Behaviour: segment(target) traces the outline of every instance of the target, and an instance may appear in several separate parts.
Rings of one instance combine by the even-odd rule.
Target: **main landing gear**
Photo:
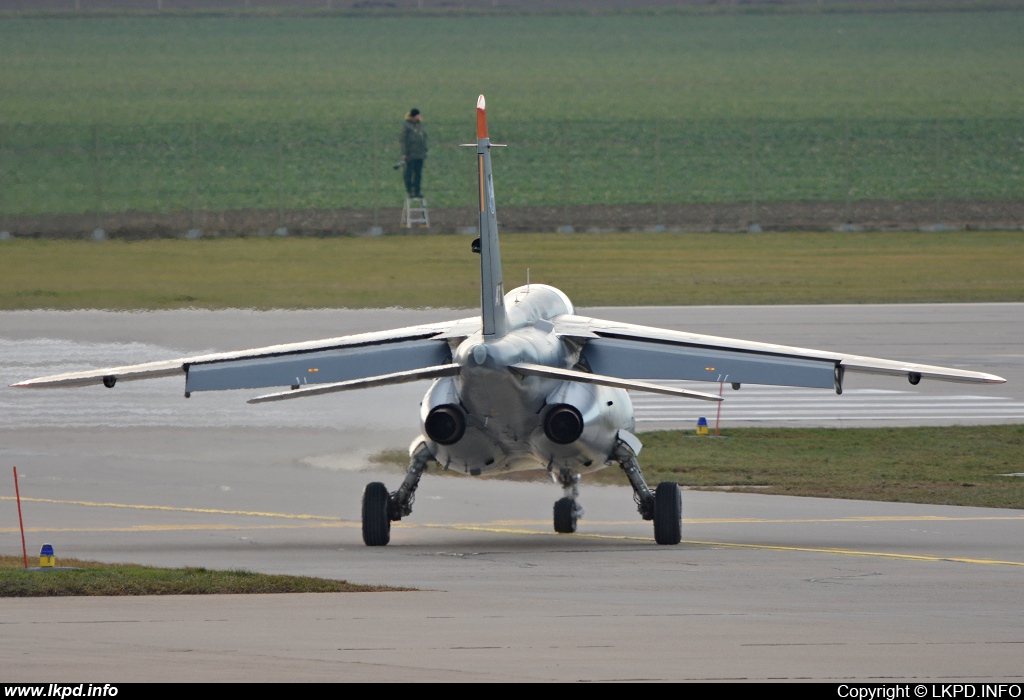
[[[383,546],[389,544],[391,523],[411,514],[416,491],[421,477],[432,455],[422,441],[413,452],[411,463],[402,484],[397,491],[390,493],[382,482],[369,483],[364,490],[362,502],[362,533],[364,543],[368,546]]]
[[[632,447],[620,439],[617,444],[613,457],[618,462],[625,473],[634,491],[634,499],[641,517],[645,520],[653,520],[656,543],[664,545],[675,545],[681,541],[681,491],[678,485],[672,482],[661,482],[653,493],[645,482]]]
[[[383,546],[389,544],[391,523],[411,514],[416,490],[422,475],[433,456],[423,441],[415,449],[405,478],[397,491],[390,493],[382,482],[369,483],[364,490],[362,502],[362,532],[364,543],[369,546]],[[681,490],[674,482],[661,482],[653,493],[644,480],[633,447],[619,438],[612,458],[619,462],[633,489],[638,511],[644,520],[653,521],[655,539],[658,544],[675,545],[681,541]],[[563,488],[564,496],[554,504],[553,515],[554,530],[559,533],[574,533],[577,529],[578,519],[585,513],[578,500],[580,475],[567,468],[561,468],[554,477]]]

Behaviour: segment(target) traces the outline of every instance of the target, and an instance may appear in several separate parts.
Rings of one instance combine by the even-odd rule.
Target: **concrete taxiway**
[[[684,492],[684,543],[658,548],[624,487],[583,487],[586,515],[576,536],[551,533],[551,504],[561,493],[552,484],[503,482],[427,473],[412,518],[395,526],[391,546],[371,549],[360,544],[359,493],[371,479],[397,485],[399,471],[373,471],[367,457],[382,448],[404,446],[416,431],[417,388],[409,405],[408,386],[262,407],[245,405],[245,391],[181,399],[181,381],[162,380],[107,389],[1,392],[0,464],[19,467],[30,550],[52,542],[58,555],[173,566],[189,565],[306,574],[420,589],[411,593],[19,600],[0,600],[0,679],[7,681],[256,680],[680,680],[693,679],[1020,680],[1024,635],[1024,512],[706,492]],[[991,395],[1015,400],[1024,377],[1021,304],[897,307],[813,307],[588,310],[583,313],[711,333],[981,369],[1010,379]],[[171,312],[164,314],[2,313],[0,339],[8,357],[22,358],[4,368],[3,382],[126,358],[138,362],[208,349],[228,349],[417,323],[419,312]],[[21,550],[11,484],[0,488],[0,540],[5,554]],[[982,392],[980,388],[944,385],[945,394]]]

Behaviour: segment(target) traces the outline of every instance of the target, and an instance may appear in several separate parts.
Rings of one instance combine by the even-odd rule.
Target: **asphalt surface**
[[[1,391],[0,466],[18,466],[29,549],[51,542],[60,557],[297,573],[420,589],[411,593],[5,600],[0,603],[0,681],[263,680],[619,680],[798,679],[886,681],[1020,681],[1024,628],[1024,511],[685,491],[683,544],[659,548],[624,487],[585,487],[581,497],[586,513],[576,536],[551,533],[551,507],[561,490],[547,483],[515,483],[427,473],[411,518],[396,525],[388,548],[365,548],[359,536],[359,497],[365,483],[376,479],[396,488],[401,472],[373,469],[368,457],[383,448],[406,446],[416,431],[417,393],[403,387],[266,406],[247,406],[245,391],[183,399],[180,379],[63,391]],[[977,369],[1007,377],[1003,387],[919,384],[920,396],[985,395],[1018,402],[1024,374],[1021,304],[939,306],[804,307],[587,310],[582,313],[710,333]],[[157,359],[209,349],[230,349],[384,328],[462,314],[460,312],[181,312],[130,314],[92,312],[0,314],[5,382],[124,358]],[[0,494],[0,551],[21,551],[9,474]],[[909,390],[905,383],[883,380],[887,389]]]

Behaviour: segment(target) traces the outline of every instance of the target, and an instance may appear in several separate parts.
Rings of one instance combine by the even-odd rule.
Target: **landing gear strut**
[[[392,521],[397,521],[411,514],[416,491],[421,477],[432,456],[425,443],[421,442],[413,451],[411,462],[404,480],[398,490],[389,494],[384,484],[380,482],[369,483],[364,490],[362,505],[362,533],[364,543],[368,546],[384,546],[390,542],[390,526]]]
[[[638,511],[644,520],[653,520],[656,498],[646,483],[639,466],[634,450],[625,441],[618,439],[613,457],[618,462],[625,473],[634,491],[634,500],[637,505]]]
[[[643,477],[633,448],[623,440],[619,439],[612,457],[618,462],[625,473],[633,489],[638,510],[643,520],[653,520],[655,539],[658,544],[675,545],[681,541],[681,492],[679,486],[672,482],[660,482],[655,493],[651,491]]]
[[[558,472],[557,479],[563,488],[564,496],[554,504],[554,530],[558,533],[572,533],[576,531],[578,519],[584,514],[584,510],[577,500],[579,494],[578,487],[580,475],[573,473],[570,469],[563,467]]]

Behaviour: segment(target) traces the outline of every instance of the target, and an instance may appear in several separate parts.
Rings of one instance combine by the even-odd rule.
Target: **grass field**
[[[459,206],[472,202],[472,167],[456,146],[472,136],[472,108],[479,91],[488,95],[493,137],[511,145],[496,157],[499,205],[874,199],[1024,199],[1024,47],[1024,12],[965,12],[961,13],[726,16],[513,17],[135,18],[15,19],[0,23],[0,214],[140,210],[366,207],[399,201],[402,186],[390,166],[398,156],[395,138],[403,113],[414,104],[423,110],[434,144],[425,175],[433,206]]]
[[[110,564],[72,559],[59,559],[56,566],[79,569],[67,571],[25,571],[23,556],[0,555],[0,597],[108,596],[238,594],[355,592],[372,592],[406,590],[398,588],[352,584],[346,581],[299,576],[260,574],[242,570],[224,571],[195,568],[170,569],[129,564]],[[29,557],[29,567],[38,566],[38,557]]]
[[[612,234],[590,235],[520,234],[501,238],[506,289],[525,283],[527,267],[533,280],[558,286],[578,305],[738,304],[1024,301],[1024,237],[1016,233],[953,232],[886,234]],[[0,244],[5,273],[0,278],[0,309],[63,308],[157,309],[162,308],[338,308],[430,307],[477,308],[479,301],[479,264],[464,236],[407,236],[382,238],[169,240],[129,242],[7,241]]]
[[[643,434],[642,464],[648,481],[670,480],[696,488],[730,487],[766,493],[806,496],[1024,509],[1024,479],[1000,475],[1024,471],[1024,425],[970,427],[849,429],[741,429],[722,432],[724,438],[704,440],[678,430]],[[606,469],[607,478],[625,482],[622,475]]]
[[[722,430],[720,438],[696,437],[692,431],[662,431],[641,433],[644,447],[639,459],[645,477],[652,488],[661,481],[674,481],[687,488],[710,490],[722,489],[784,495],[1024,509],[1024,478],[1007,475],[1024,471],[1024,425],[902,428],[777,428],[747,428]],[[629,485],[623,473],[615,466],[584,476],[584,483]],[[408,453],[390,450],[375,456],[375,463],[404,468],[408,466]],[[545,471],[514,473],[506,478],[549,480]]]

